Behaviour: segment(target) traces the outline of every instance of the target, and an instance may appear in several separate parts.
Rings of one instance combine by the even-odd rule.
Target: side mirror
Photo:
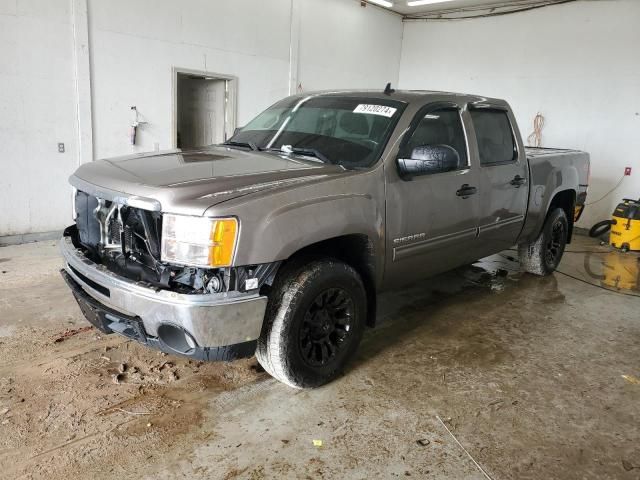
[[[236,127],[234,131],[233,136],[235,136],[241,131],[243,127]]]
[[[459,169],[460,157],[455,149],[447,145],[423,145],[414,148],[409,159],[399,158],[397,161],[400,174],[404,179],[410,179],[415,176],[426,175],[451,171]]]

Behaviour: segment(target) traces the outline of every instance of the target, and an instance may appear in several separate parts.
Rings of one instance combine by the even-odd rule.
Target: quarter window
[[[517,152],[510,121],[506,113],[502,110],[488,109],[471,109],[471,115],[477,139],[481,166],[505,163],[510,163],[516,160],[517,156]]]
[[[460,116],[459,110],[455,108],[442,108],[436,110],[428,111],[420,121],[409,140],[403,149],[403,154],[404,158],[410,158],[413,149],[420,146],[431,145],[446,145],[451,147],[457,151],[460,160],[458,169],[462,169],[468,166],[466,142],[463,128]]]

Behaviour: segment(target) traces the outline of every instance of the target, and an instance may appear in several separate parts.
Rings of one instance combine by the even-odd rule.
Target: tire
[[[270,295],[262,331],[257,345],[256,356],[263,368],[276,379],[294,388],[314,388],[326,384],[336,377],[356,351],[364,332],[367,309],[367,299],[364,285],[358,273],[349,265],[334,259],[319,259],[287,265],[279,274]]]
[[[556,208],[548,214],[541,232],[537,239],[532,243],[524,245],[519,245],[518,250],[521,267],[527,272],[541,276],[547,276],[554,272],[560,262],[565,249],[568,236],[568,222],[566,214],[562,208]]]

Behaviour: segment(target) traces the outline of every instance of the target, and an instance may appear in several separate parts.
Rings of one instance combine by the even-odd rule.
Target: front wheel
[[[311,388],[321,386],[335,378],[355,352],[363,334],[367,310],[366,293],[362,280],[356,271],[348,265],[335,259],[322,259],[304,263],[298,262],[284,267],[271,292],[262,332],[257,344],[256,357],[265,370],[278,380],[295,388]]]
[[[518,246],[520,263],[523,269],[528,272],[536,275],[545,276],[554,272],[559,264],[564,252],[568,236],[568,222],[566,214],[563,209],[557,208],[550,212],[546,219],[542,230],[539,236],[533,243]]]

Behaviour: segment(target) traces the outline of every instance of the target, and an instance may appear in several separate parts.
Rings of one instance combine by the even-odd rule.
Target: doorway
[[[174,124],[173,141],[174,147],[186,149],[222,143],[232,136],[236,126],[235,121],[236,89],[237,79],[234,77],[198,71],[179,69],[174,69]]]

